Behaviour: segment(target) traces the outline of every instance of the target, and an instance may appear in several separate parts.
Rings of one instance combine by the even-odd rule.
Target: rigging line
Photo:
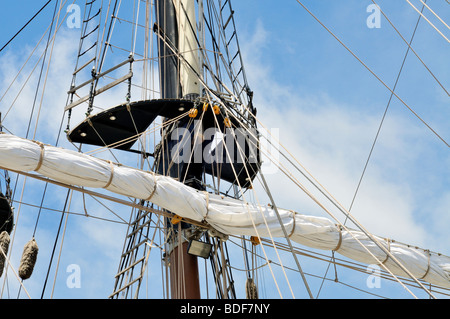
[[[277,282],[272,268],[269,263],[269,268],[273,279],[274,279],[275,284],[279,294],[282,298],[282,295]],[[257,229],[255,223],[251,214],[249,214],[252,224],[259,239],[260,238],[261,238]],[[228,156],[228,160],[231,162],[230,154],[227,150],[227,145],[224,145]],[[207,87],[204,87],[207,89],[208,95],[208,102],[211,103],[210,97],[209,94],[212,94],[211,93]],[[237,179],[237,175],[235,169],[233,165],[231,165],[232,171]],[[215,121],[217,126],[219,126],[218,121],[216,116],[213,111],[214,119]],[[240,184],[238,179],[237,180],[237,184],[242,193],[242,188]],[[264,248],[263,247],[263,252],[265,256],[266,260],[268,260],[268,258]],[[247,203],[244,196],[242,194],[242,198],[245,203]],[[266,226],[267,228],[267,224],[265,220]],[[287,281],[288,283],[289,285],[289,281]],[[292,289],[291,292],[292,294]]]
[[[94,196],[90,195],[90,197],[96,201],[102,206],[115,216],[121,220],[122,220],[122,222],[126,224],[127,222],[121,217],[110,208],[103,203],[97,198]],[[90,215],[86,215],[86,217],[93,217]]]
[[[142,278],[144,275],[145,270],[149,269],[147,268],[148,262],[150,255],[154,242],[154,241],[158,228],[155,228],[155,229],[153,232],[152,238],[150,243],[146,242],[146,244],[149,247],[147,252],[144,264],[141,268],[141,271],[140,274]],[[136,290],[136,297],[137,299],[137,295],[140,285],[141,285],[141,281],[139,281],[138,286],[138,287]],[[158,219],[158,224],[160,223],[161,217],[159,214]],[[147,235],[147,239],[148,241],[148,237]],[[161,247],[157,247],[160,248],[161,250]]]
[[[165,129],[166,126],[168,126],[174,122],[188,115],[189,111],[187,111],[179,116],[157,125],[156,127],[156,125],[152,128],[144,131],[140,133],[118,141],[104,146],[99,147],[95,149],[85,152],[85,154],[93,155],[104,151],[108,149],[109,148],[116,148],[122,145],[127,143],[132,139],[141,137],[143,135],[147,135],[154,134],[157,130],[161,129]]]
[[[157,214],[160,214],[166,217],[172,218],[174,214],[167,213],[167,212],[143,206],[139,204],[122,199],[111,196],[97,192],[85,189],[81,187],[71,185],[62,183],[57,181],[34,174],[25,172],[21,172],[9,169],[9,171],[45,182],[46,182],[68,189],[76,190],[76,191],[94,196],[127,206],[132,207]],[[187,223],[195,225],[207,230],[212,226],[187,218],[183,218]],[[5,169],[2,166],[1,169]]]
[[[25,186],[27,178],[28,177],[24,177],[24,179],[20,197],[20,201],[22,202],[25,190]],[[17,226],[19,220],[22,206],[21,202],[20,204],[19,202],[19,206],[16,212],[17,214],[15,223],[16,223]],[[2,289],[1,295],[3,296],[3,293],[5,288],[5,284],[7,284],[7,278],[6,274],[7,274],[8,269],[7,267],[5,274]],[[13,237],[10,245],[12,250],[13,244],[14,246],[16,232],[16,228],[15,226]],[[19,179],[17,177],[15,185],[15,191],[18,183],[18,181]],[[21,283],[20,279],[19,282]]]
[[[426,6],[428,10],[432,12],[449,30],[450,28],[442,19],[441,19],[439,15],[438,15],[426,4],[426,0],[425,1],[424,3],[423,0],[421,0],[419,1],[425,5],[423,6]]]
[[[191,134],[190,133],[188,129],[184,131],[182,138],[181,136],[180,143],[177,143],[177,147],[176,151],[178,155],[179,153],[180,147],[183,147],[179,144],[186,144],[187,142],[182,143],[182,141],[186,138],[187,134]],[[175,164],[179,164],[179,162],[176,163],[174,157],[171,157],[171,161],[168,164],[167,170],[164,166],[164,172],[169,172],[171,169]],[[168,130],[167,134],[171,133],[172,135],[174,131],[174,130],[178,130],[180,128],[177,123],[173,122],[174,125],[172,129],[170,127]],[[165,164],[165,159],[164,157],[169,151],[168,147],[167,150],[160,150],[162,151],[163,161]],[[192,118],[191,117],[186,125],[186,127],[190,127],[191,126],[194,119]],[[166,143],[167,139],[163,139],[161,142],[164,146]],[[174,150],[170,150],[171,153]],[[180,175],[180,172],[178,172],[178,175]]]
[[[387,113],[394,93],[391,93],[386,107],[380,123],[375,137],[373,142],[367,159],[365,164],[354,194],[348,211],[351,211],[358,192],[363,178],[365,174],[367,167],[372,155],[375,145],[377,141]],[[422,16],[419,15],[418,19],[415,26],[413,33],[410,40],[400,68],[395,82],[393,88],[394,92],[396,88],[403,69],[412,43]],[[344,225],[347,220],[347,218],[345,218]],[[422,6],[422,11],[424,10],[424,6]]]
[[[222,10],[220,10],[220,16],[217,11],[217,7],[213,6],[214,12],[216,16],[216,20],[220,31],[219,35],[221,36],[218,38],[223,40],[224,48],[228,58],[228,66],[230,67],[225,69],[230,71],[229,75],[233,89],[237,89],[234,82],[237,81],[240,87],[244,87],[239,83],[238,77],[239,73],[235,76],[236,70],[232,69],[232,65],[230,58],[229,46],[227,42],[225,31],[223,24],[222,14]],[[240,56],[240,50],[234,23],[234,15],[233,11],[231,7],[231,2],[228,0],[231,17],[233,21],[234,32],[230,39],[235,38],[236,39],[237,51]],[[241,69],[243,73],[244,82],[247,84],[246,79],[243,63],[241,63]],[[221,54],[222,59],[224,60],[223,54]]]
[[[350,270],[359,272],[366,273],[366,268],[355,263],[351,262],[347,265],[346,260],[342,260],[339,264],[338,262],[334,262],[335,266],[337,264]],[[310,254],[303,253],[296,250],[296,253],[304,256],[322,261],[325,261],[325,259],[318,257],[314,256],[315,252],[311,251],[308,251]],[[341,281],[337,283],[348,286],[353,289],[362,291],[362,292],[376,296],[383,297],[375,294],[368,291],[362,290],[353,286],[348,285]],[[279,246],[279,249],[289,251],[289,248],[284,248],[285,244],[279,243],[281,242],[276,242],[277,246]],[[269,241],[265,239],[262,239],[262,245],[270,245]],[[322,277],[314,274],[307,273],[308,276],[318,278]],[[259,255],[254,252],[251,253],[256,257],[254,258],[258,258],[265,259]],[[299,270],[286,266],[286,269],[296,272]],[[277,266],[283,266],[271,260],[270,262]],[[336,282],[334,280],[327,278],[325,280]],[[236,242],[230,241],[239,247],[240,247]],[[355,264],[357,266],[351,266],[351,264]],[[386,279],[391,280],[388,276]],[[322,254],[317,254],[320,255]]]
[[[39,58],[25,82],[16,96],[3,119],[7,117],[6,116],[10,111],[28,82],[39,63],[39,62],[44,56],[45,52],[43,52]],[[1,101],[9,90],[31,57],[44,37],[46,32],[48,31],[53,24],[54,19],[53,17],[52,23],[47,29],[44,33],[31,53],[27,60],[24,64],[21,69],[16,76],[0,100]],[[56,31],[52,38],[52,42],[56,36]],[[62,24],[62,21],[61,24],[57,27],[58,31]],[[50,30],[49,35],[52,34]],[[64,17],[63,22],[65,18],[66,17]]]
[[[109,19],[105,19],[105,28],[103,29],[102,40],[103,46],[104,44],[103,53],[101,54],[101,58],[97,60],[97,68],[98,72],[102,72],[101,71],[109,44],[110,39],[113,26],[114,23],[115,25],[115,18],[118,14],[119,8],[117,8],[118,0],[115,0],[114,6],[112,12],[111,19],[106,36],[106,40],[104,43],[105,37],[104,39],[105,35],[107,20]],[[108,7],[107,16],[108,16],[111,6],[111,0],[110,1]],[[119,6],[120,8],[120,3]]]
[[[325,29],[331,35],[355,58],[385,87],[406,107],[432,132],[448,147],[450,146],[436,131],[417,114],[409,105],[405,102],[377,75],[349,48],[326,26],[299,0],[295,0]]]
[[[264,187],[269,197],[276,215],[285,237],[291,250],[294,260],[302,277],[304,283],[308,293],[311,299],[314,299],[303,271],[298,260],[297,256],[293,252],[293,247],[284,225],[279,214],[278,209],[272,196],[270,190],[262,173],[260,170],[260,175],[263,182]],[[242,157],[245,158],[245,155],[242,150],[241,146],[237,140],[234,131],[232,132],[237,144],[239,152],[240,152]],[[250,178],[250,174],[249,174],[247,166],[244,159],[244,168],[246,172],[248,177]],[[250,182],[253,189],[253,182]],[[294,226],[295,228],[295,223]]]
[[[66,214],[81,216],[86,218],[90,218],[97,219],[108,222],[123,224],[128,224],[128,223],[117,215],[116,216],[121,219],[122,219],[122,221],[114,220],[96,216],[92,215],[87,216],[83,213],[81,213],[66,211]],[[16,203],[35,208],[40,208],[41,206],[29,203],[18,201],[13,201]],[[63,210],[46,207],[42,207],[42,209],[47,211],[54,212],[62,213],[62,211]],[[98,201],[94,196],[90,195],[92,198]],[[100,202],[99,203],[107,209],[110,210]]]
[[[194,135],[193,141],[194,145],[193,146],[191,142],[191,147],[192,149],[189,156],[189,159],[192,159],[193,156],[195,151],[196,151],[196,147],[198,147],[198,141],[203,138],[203,127],[202,123],[205,113],[206,112],[203,112],[200,118],[197,122],[195,120],[193,129]],[[189,160],[187,166],[182,182],[184,183],[186,179],[191,162],[191,160]],[[200,140],[200,148],[202,144]],[[192,133],[189,134],[192,136]],[[178,155],[178,151],[177,149],[177,153]],[[195,163],[195,158],[194,161]]]
[[[431,293],[419,282],[418,282],[416,278],[410,274],[408,270],[395,259],[389,251],[385,249],[385,247],[379,244],[372,235],[368,235],[370,234],[352,217],[353,221],[366,235],[367,236],[381,249],[395,261],[402,269],[426,291],[431,295]],[[350,216],[350,213],[340,204],[336,200],[329,192],[325,190],[336,202],[332,201],[332,202],[340,211],[346,215]],[[300,185],[297,185],[302,189],[321,207],[326,211],[337,221],[338,221],[326,208],[315,199],[316,198]],[[251,112],[250,113],[255,119],[258,123],[261,123]],[[370,253],[365,246],[361,244],[376,260],[377,258]],[[285,147],[278,141],[283,148],[292,156],[289,151],[287,151]],[[308,174],[312,176],[314,180],[318,183],[316,179],[308,172]],[[329,199],[328,195],[324,194],[322,190],[320,191]],[[295,161],[296,161],[304,168],[298,161],[294,156]],[[343,227],[346,229],[345,225],[340,225]],[[294,166],[297,170],[299,168],[294,165]],[[304,174],[300,169],[299,171],[304,175]],[[272,137],[272,135],[268,130],[268,132]],[[322,187],[323,187],[320,183],[318,184]],[[316,17],[315,19],[320,22]],[[298,1],[302,6],[304,5],[302,4]],[[309,13],[310,11],[306,9]],[[310,179],[307,176],[308,180]],[[317,186],[313,183],[313,185]],[[386,268],[386,270],[390,271]],[[269,143],[271,143],[270,140]],[[392,275],[395,277],[393,274]]]
[[[244,196],[244,193],[240,184],[237,174],[233,165],[231,165],[232,171],[236,178],[237,185],[242,195],[242,199],[244,203],[248,204]],[[257,229],[251,213],[249,211],[249,216],[251,219],[251,221],[258,238],[261,238]],[[265,217],[264,214],[261,214],[264,221],[265,226],[268,231],[273,243],[273,239]],[[289,281],[283,267],[283,272],[285,276],[288,285],[291,290],[291,293],[294,298],[294,294]],[[232,160],[230,156],[227,145],[225,144],[225,148],[227,156],[231,164]],[[275,251],[281,264],[281,259],[276,248],[274,244]],[[255,191],[254,192],[255,197],[261,208],[263,206],[259,202],[258,198]],[[219,126],[217,118],[213,111],[213,115],[217,126]],[[244,163],[244,167],[248,177],[249,175],[247,167]],[[267,256],[263,248],[263,251],[267,260]],[[272,272],[271,266],[269,264],[269,268]],[[254,189],[253,184],[250,180],[253,189]],[[238,148],[239,151],[242,152],[242,150]],[[309,286],[305,283],[306,287]],[[277,286],[278,289],[278,283]],[[272,275],[273,277],[273,272]]]
[[[241,72],[243,73],[244,85],[246,85],[248,86],[247,78],[242,57],[238,38],[237,33],[235,36],[237,48],[238,53],[239,51],[239,55],[241,66],[243,71]],[[234,15],[231,5],[231,1],[228,1],[230,12],[232,13],[231,20],[233,27],[234,30],[236,30]]]
[[[11,264],[10,260],[5,253],[1,247],[0,245],[0,253],[6,258],[4,259],[8,262],[9,268],[7,269],[11,268],[19,283],[21,288],[23,288],[29,299],[31,299],[31,297],[23,284],[23,282],[19,277],[17,273]],[[5,282],[6,280],[6,274],[5,276]]]
[[[332,202],[335,206],[357,226],[372,242],[376,245],[388,256],[409,276],[431,296],[434,297],[410,272],[406,267],[399,262],[395,256],[387,249],[369,232],[365,228],[339,203],[340,207],[334,202]],[[382,267],[386,269],[393,277],[395,277],[402,286],[415,297],[415,296],[386,266],[364,245],[360,241],[360,240],[353,235],[345,225],[339,222],[339,221],[330,210],[325,207],[319,200],[298,181],[296,182],[291,178],[292,181],[302,190],[331,217],[351,235],[372,257],[380,263]],[[283,171],[276,163],[274,164]],[[285,172],[286,176],[291,176]],[[327,198],[329,197],[324,194]],[[251,132],[248,133],[252,134]]]
[[[139,19],[140,3],[142,1],[138,0],[138,3],[136,16],[135,29],[133,33],[134,33],[134,38],[132,34],[132,36],[134,39],[132,41],[132,51],[131,51],[134,55],[136,43],[137,31],[137,27]],[[135,2],[134,3],[135,5]]]
[[[63,233],[61,241],[59,253],[56,268],[55,273],[52,290],[51,295],[51,299],[53,299],[53,296],[55,288],[57,275],[59,268],[62,251],[64,241],[67,227],[67,225],[69,214],[65,214],[65,221]],[[71,196],[69,201],[68,210],[70,210],[70,206],[72,201],[73,191],[71,191]],[[55,238],[55,247],[56,245],[57,240]]]
[[[219,84],[223,85],[222,80],[217,77],[212,71],[211,65],[207,56],[203,49],[200,49],[200,51],[203,56],[203,61],[208,63],[206,64],[210,67],[206,67],[210,72],[213,79],[220,83],[215,83],[217,88],[220,90]],[[181,5],[191,30],[194,35],[198,48],[202,48],[200,41],[192,24],[183,5]],[[218,43],[215,41],[215,37],[213,35],[214,32],[212,31],[207,22],[212,38],[213,43],[219,49]],[[224,65],[227,65],[224,56],[219,52],[215,52],[215,57],[220,56]],[[184,62],[186,63],[197,76],[200,80],[201,77],[193,68],[183,57]],[[231,69],[225,68],[231,81],[234,77],[232,73],[230,73]],[[219,74],[220,72],[220,66],[216,59],[216,69]],[[175,50],[171,48],[175,55],[181,56],[181,52],[175,52]],[[217,14],[216,10],[214,10],[216,14],[217,21],[219,21],[219,18]],[[205,86],[207,84],[201,83]],[[237,97],[236,100],[240,100]],[[219,27],[221,30],[220,24]],[[234,83],[231,84],[234,86]],[[244,71],[243,66],[242,69]],[[212,9],[209,10],[212,11]]]
[[[46,30],[41,37],[25,62],[14,79],[13,80],[3,95],[0,99],[0,102],[4,98],[6,94],[12,86],[12,85],[16,80],[37,48],[44,37],[47,31],[49,31],[49,36],[51,33],[50,28],[53,24],[53,22],[52,23]],[[25,87],[39,63],[39,62],[43,57],[45,53],[46,52],[43,52],[36,63],[26,80],[22,86],[8,110],[4,116],[3,119],[5,119],[8,114],[17,100],[19,96]],[[54,40],[56,36],[56,31],[52,38],[52,42]],[[58,31],[60,27],[61,27],[63,22],[62,22],[61,23],[57,28]],[[66,13],[66,14],[62,20],[63,21],[64,21],[68,13]],[[74,3],[76,1],[75,0],[72,2]],[[66,0],[64,3],[68,2]],[[54,17],[53,19],[52,21],[54,21]]]
[[[336,265],[347,268],[347,269],[363,273],[367,273],[366,265],[359,263],[348,261],[343,259],[336,259],[340,262],[337,262],[335,257],[335,262],[330,262]],[[328,257],[323,254],[320,254],[313,251],[302,249],[296,247],[296,253],[304,256],[322,261],[326,261],[325,258]],[[380,269],[380,274],[381,278],[395,282],[396,280],[386,272]],[[406,285],[416,288],[420,288],[419,286],[415,285],[413,281],[406,277],[402,277],[402,281]],[[282,250],[289,251],[289,249],[285,244],[280,242],[276,242],[277,246]],[[266,239],[262,239],[262,243],[265,245],[269,245],[269,241]],[[440,288],[449,292],[449,288],[442,287],[438,286],[433,286],[436,288]],[[310,273],[307,275],[318,278],[322,278],[322,276],[315,275]],[[444,295],[448,295],[447,293],[439,291],[434,292]],[[295,269],[287,267],[289,270],[296,271]],[[273,263],[277,265],[276,261]],[[326,280],[332,280],[327,278],[326,278]],[[236,236],[232,236],[236,238]]]
[[[134,117],[131,111],[131,108],[127,107],[127,110],[129,114],[131,119],[136,133],[138,137],[137,138],[139,142],[141,145],[141,155],[143,159],[148,165],[150,168],[151,166],[151,165],[147,155],[144,155],[147,153],[146,150],[145,142],[140,138],[143,135],[140,135],[136,125]],[[142,165],[144,164],[143,162]],[[144,136],[145,138],[145,135]],[[141,167],[142,169],[142,166]]]
[[[36,50],[43,39],[48,30],[49,30],[50,26],[48,26],[46,30],[42,35],[24,63],[23,64],[21,68],[18,72],[15,77],[10,84],[0,99],[0,103],[1,102],[8,92],[23,70],[30,59],[33,55]],[[36,65],[37,65],[42,57],[42,54],[41,56],[37,62]],[[8,111],[6,114],[8,114],[9,110]],[[36,68],[36,67],[37,66],[33,67]]]
[[[40,12],[53,0],[48,0],[46,4],[30,19],[29,20],[7,43],[0,49],[0,52],[18,35]]]
[[[224,55],[219,53],[220,54],[218,54],[221,58],[224,65],[228,64],[229,68],[226,68],[226,70],[234,88],[235,89],[235,84],[233,81],[234,76],[233,71],[235,71],[231,69],[231,64],[225,61]],[[218,23],[219,29],[222,30],[220,34],[223,39],[228,58],[229,57],[228,46],[226,45],[226,41],[225,37],[224,30],[221,26],[219,17],[217,13],[217,12],[216,8],[214,11],[216,16],[216,20]],[[195,39],[199,48],[202,48],[201,44],[199,39],[190,20],[189,19],[186,11],[183,5],[182,4],[182,8],[185,14],[189,24],[191,30],[195,37]],[[201,52],[203,56],[203,61],[208,61],[208,65],[211,66],[205,52],[203,52],[203,49],[200,49]],[[242,67],[242,71],[245,73],[243,66]],[[213,78],[216,74],[212,74]],[[238,81],[237,77],[235,81]],[[230,60],[228,59],[228,62],[230,62]],[[236,37],[237,39],[237,35],[235,35]],[[238,52],[239,50],[239,46],[238,48]],[[245,75],[244,78],[245,80]]]
[[[447,42],[450,42],[450,40],[428,19],[420,12],[419,11],[409,0],[406,0],[407,3],[416,11],[434,28]]]
[[[50,43],[50,39],[52,31],[53,26],[55,21],[55,17],[57,8],[58,1],[55,1],[55,6],[52,19],[51,26],[50,28],[46,46],[44,52],[44,57],[42,63],[37,85],[34,98],[32,109],[30,116],[30,119],[28,125],[26,136],[26,138],[28,138],[29,130],[30,130],[31,122],[33,115],[39,89],[41,79],[44,67],[48,48]]]
[[[295,177],[289,177],[293,175],[291,174],[287,174],[291,172],[284,170],[287,170],[281,162],[277,162],[276,164],[275,160],[269,158],[269,160],[270,160],[280,169],[281,169],[284,174],[288,177],[295,183],[299,182]],[[327,199],[331,202],[338,208],[340,208],[336,205],[340,205],[342,207],[343,207],[340,203],[336,201],[336,203],[322,191],[321,191],[323,195],[327,197]],[[305,176],[308,180],[309,181],[314,185],[314,183],[306,176]],[[260,146],[259,149],[259,150],[264,151]],[[270,151],[266,154],[271,155]],[[326,189],[324,190],[328,193],[329,193]],[[297,168],[297,170],[299,169],[295,166],[293,167]],[[320,183],[318,184],[323,187]],[[316,179],[315,181],[318,183],[318,182]],[[402,243],[402,244],[407,245],[407,244]],[[254,146],[258,147],[257,145]],[[291,164],[295,165],[292,163],[291,163]],[[280,166],[277,165],[279,164]]]
[[[41,213],[43,205],[43,201],[44,201],[47,189],[48,184],[46,182],[44,189],[43,194],[41,198],[41,202],[40,207],[38,213],[37,220],[36,218],[35,226],[33,232],[33,237],[35,237],[36,232],[37,228]]]
[[[58,16],[56,22],[56,26],[54,33],[52,45],[50,52],[50,54],[43,86],[41,99],[36,120],[35,131],[34,129],[33,139],[35,138],[39,119],[45,90],[50,67],[50,63],[52,56],[56,37],[56,33],[58,30],[58,21],[62,8],[62,0],[61,0],[60,7],[58,12]],[[41,212],[40,208],[33,233],[33,237],[35,237],[36,232]],[[48,184],[46,184],[43,193],[41,202],[41,206],[42,206],[46,193]],[[54,19],[56,14],[54,13],[52,24],[53,26]],[[55,11],[56,13],[56,9],[58,1],[56,1]],[[45,54],[44,58],[42,66],[44,65],[45,61]],[[51,28],[49,34],[49,40],[51,33]],[[41,68],[41,75],[43,70]],[[29,121],[31,121],[32,114]],[[48,47],[49,42],[46,46]],[[33,108],[34,110],[34,103]],[[40,82],[40,76],[39,79]],[[47,52],[47,47],[46,50]],[[38,86],[39,88],[39,83]],[[36,100],[36,95],[35,98]],[[28,136],[28,131],[27,134]]]
[[[105,0],[101,0],[100,6],[99,10],[100,10],[98,26],[99,28],[100,29],[100,25],[102,24],[103,8],[104,3],[103,1]],[[95,52],[95,58],[97,59],[98,55],[99,57],[99,53],[101,50],[101,45],[96,45]],[[96,43],[99,44],[100,36],[100,30],[97,33],[97,38]],[[107,19],[107,14],[105,17],[105,22]]]
[[[39,119],[41,112],[45,89],[46,89],[47,81],[50,69],[50,63],[52,59],[54,47],[56,40],[56,34],[58,30],[58,23],[60,16],[60,15],[62,8],[63,0],[61,0],[60,3],[60,7],[57,16],[56,23],[56,27],[54,33],[54,35],[52,41],[52,46],[50,52],[49,59],[47,64],[47,68],[45,76],[43,85],[41,98],[40,102],[36,119],[35,129],[34,130],[33,139],[35,138],[38,126]]]
[[[401,38],[408,46],[408,47],[414,54],[426,69],[439,85],[445,92],[449,97],[450,95],[450,94],[440,81],[437,78],[430,69],[420,57],[403,36],[400,32],[394,25],[381,8],[374,0],[370,0],[379,8],[380,11]],[[420,15],[419,18],[420,20]]]
[[[273,208],[276,213],[278,220],[282,229],[286,240],[287,240],[288,244],[293,256],[298,269],[299,269],[301,275],[306,288],[310,297],[310,299],[314,299],[314,298],[307,282],[305,275],[299,262],[297,256],[293,251],[293,247],[280,216],[277,206],[276,206],[272,196],[265,179],[264,176],[260,170],[260,175],[267,193],[272,203]],[[292,226],[295,227],[295,224]]]

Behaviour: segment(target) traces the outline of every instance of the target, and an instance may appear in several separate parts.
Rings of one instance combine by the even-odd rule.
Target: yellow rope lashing
[[[181,222],[182,221],[182,217],[181,217],[177,215],[173,215],[175,216],[171,219],[171,223],[174,225],[175,225]]]
[[[189,110],[189,116],[190,118],[194,118],[197,117],[198,113],[198,110],[194,108],[193,108]]]
[[[250,240],[253,245],[255,246],[260,244],[261,242],[260,238],[256,236],[251,236]]]

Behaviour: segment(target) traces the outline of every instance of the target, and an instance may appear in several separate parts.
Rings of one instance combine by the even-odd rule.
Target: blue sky
[[[278,2],[245,0],[233,2],[237,29],[250,86],[255,93],[255,102],[261,122],[271,129],[277,129],[282,142],[344,206],[349,207],[391,93],[295,1]],[[450,159],[448,147],[394,96],[352,209],[355,217],[373,233],[448,255],[448,231],[450,199]],[[111,291],[126,228],[122,225],[104,224],[95,220],[72,216],[68,220],[67,235],[55,295],[62,298],[106,297]],[[379,28],[368,28],[367,23],[369,1],[344,0],[340,2],[329,0],[302,2],[372,70],[392,89],[404,57],[407,47],[385,18],[381,17]],[[409,53],[395,92],[449,144],[450,138],[450,108],[449,97],[413,53]],[[43,104],[43,124],[37,131],[38,139],[53,144],[67,96],[79,32],[63,25],[48,82],[48,91]],[[0,55],[0,81],[2,94],[48,25],[53,11],[53,1]],[[449,44],[429,23],[421,19],[412,47],[448,92],[450,79]],[[279,174],[267,174],[277,204],[307,214],[325,216],[321,210]],[[29,281],[29,290],[39,297],[60,216],[45,212],[37,235],[41,246],[36,282]],[[0,22],[2,31],[1,43],[6,42],[46,1],[11,1],[3,5]],[[419,16],[406,1],[379,1],[379,5],[402,35],[409,41]],[[5,119],[4,125],[18,136],[25,136],[28,111],[33,98],[36,82],[35,77]],[[29,239],[36,220],[37,210],[24,206],[21,221],[21,233],[17,235],[16,260],[20,257],[20,248]],[[65,268],[71,264],[80,265],[83,277],[81,289],[67,289]],[[340,285],[327,283],[321,298],[353,297],[355,292]],[[444,0],[429,1],[429,5],[447,24],[450,19],[450,5]],[[39,204],[42,189],[39,182],[32,181],[38,189],[26,189],[31,202]],[[327,263],[316,269],[316,263],[305,259],[306,271],[324,275]],[[306,298],[297,274],[292,274],[296,298]],[[424,14],[450,39],[450,31],[429,12]],[[5,113],[15,97],[11,92],[0,103],[0,112]],[[344,275],[346,281],[364,286],[366,276]],[[403,290],[384,282],[392,296],[409,297]],[[53,200],[64,201],[63,193],[47,198],[49,207]],[[73,211],[83,212],[79,196]],[[267,287],[268,296],[279,297],[273,288]],[[311,277],[316,294],[320,282]],[[289,256],[284,256],[286,263],[293,265]],[[418,8],[421,1],[411,1]],[[281,286],[286,285],[280,275]],[[108,212],[98,212],[107,216]],[[19,90],[17,85],[12,92]]]

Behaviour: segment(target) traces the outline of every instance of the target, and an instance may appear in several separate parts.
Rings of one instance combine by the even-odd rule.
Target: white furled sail
[[[281,226],[276,213],[271,207],[264,207],[194,189],[169,177],[119,165],[77,152],[47,145],[6,134],[0,134],[0,167],[19,172],[36,172],[61,183],[86,187],[103,188],[115,193],[149,201],[182,217],[197,221],[204,221],[220,232],[230,235],[238,235],[284,237],[283,227]],[[359,231],[342,229],[330,220],[325,218],[304,215],[288,210],[278,209],[284,227],[292,241],[312,248],[335,251],[351,259],[369,264],[382,262],[394,275],[406,276],[405,272],[371,239]],[[450,287],[450,257],[445,256],[376,237],[386,248],[414,277],[439,286]],[[377,262],[371,254],[377,257]]]
[[[176,12],[178,26],[178,50],[181,57],[180,62],[180,79],[182,90],[182,95],[185,96],[191,94],[200,94],[200,84],[198,80],[199,76],[201,76],[198,44],[196,41],[197,24],[195,14],[195,5],[193,1],[183,0],[173,0],[173,4]]]

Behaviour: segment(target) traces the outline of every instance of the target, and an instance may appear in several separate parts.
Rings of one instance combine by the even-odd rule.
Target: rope
[[[420,0],[420,2],[424,4],[431,13],[432,11],[433,15],[435,15],[449,30],[450,28],[444,21],[443,21],[441,17],[434,12],[428,5],[425,4],[426,0],[425,1],[424,3],[423,0]]]
[[[429,20],[420,12],[419,11],[409,0],[406,0],[407,3],[416,11],[434,28],[447,42],[450,42],[450,41],[435,25]]]
[[[55,1],[55,5],[51,24],[48,36],[47,41],[44,52],[44,57],[41,66],[40,73],[38,78],[38,82],[36,88],[33,104],[29,121],[27,129],[26,138],[28,138],[29,131],[31,126],[31,122],[33,115],[36,102],[39,89],[42,75],[44,67],[47,54],[47,51],[50,44],[50,40],[53,26],[54,25],[57,7],[58,1]]]
[[[277,167],[281,169],[285,174],[317,204],[329,215],[338,222],[338,220],[331,211],[324,206],[320,201],[299,182],[292,177],[287,173],[276,163]],[[389,254],[385,249],[361,224],[356,221],[354,217],[351,217],[351,219],[360,230],[382,250]],[[391,256],[396,263],[399,267],[421,286],[430,296],[434,297],[404,266],[393,256]],[[376,260],[378,259],[366,246],[362,244],[358,238],[354,237],[350,231],[344,226],[346,225],[341,224],[342,227],[352,235],[352,236],[367,252],[370,255]],[[350,212],[347,210],[340,204],[336,201],[337,202],[332,202],[344,215],[350,218]],[[385,268],[393,277],[397,279],[400,284],[406,289],[415,297],[415,295],[403,285],[403,283],[387,268]],[[325,193],[321,190],[322,193],[329,199],[330,199]],[[331,194],[329,195],[334,199]],[[328,194],[330,192],[326,191]]]
[[[339,232],[339,238],[338,242],[336,246],[332,251],[333,251],[337,252],[340,248],[342,243],[342,227],[340,225],[336,225]]]
[[[425,63],[411,46],[408,42],[402,35],[400,32],[394,25],[381,8],[374,0],[371,1],[378,7],[380,11],[401,38],[408,46],[408,47],[414,54],[426,69],[439,85],[445,92],[449,97],[450,95],[450,94],[440,81],[437,78],[430,69]],[[421,16],[419,16],[417,21],[420,21]],[[411,41],[412,43],[412,39],[411,37]]]
[[[387,245],[387,250],[390,254],[390,245],[391,241],[390,239],[386,239]],[[386,258],[385,259],[382,263],[383,264],[385,264],[389,258],[389,254],[386,254]]]
[[[103,188],[108,188],[110,185],[113,179],[114,171],[114,166],[115,166],[112,161],[109,161],[110,165],[111,171],[110,177],[107,183]]]
[[[428,256],[428,263],[427,268],[424,274],[420,279],[424,279],[428,274],[430,270],[431,262],[431,254],[429,250],[426,250],[426,252]]]
[[[358,182],[358,184],[352,199],[349,209],[350,212],[352,208],[364,176],[369,162],[371,158],[374,148],[379,136],[382,127],[393,97],[393,92],[392,92],[390,96],[383,115],[376,134],[369,153],[368,157],[364,166],[363,171]],[[393,91],[396,89],[398,82],[406,61],[409,52],[411,48],[411,44],[413,40],[420,21],[420,15],[417,21],[407,49],[393,87]],[[378,6],[373,0],[374,4]],[[424,9],[422,6],[422,10]]]
[[[0,52],[19,34],[20,34],[21,31],[41,12],[51,1],[52,0],[48,0],[46,4],[39,10],[38,11],[38,12],[34,14],[32,18],[31,17],[20,30],[16,32],[16,33],[0,50]]]
[[[405,102],[385,83],[382,79],[363,62],[358,56],[339,39],[336,35],[317,18],[300,0],[295,0],[321,25],[321,26],[325,28],[327,32],[328,32],[359,62],[385,87],[406,107],[434,134],[448,147],[450,147],[450,145],[429,125]]]
[[[45,148],[44,149],[44,144],[40,142],[34,141],[33,142],[37,143],[40,147],[40,155],[37,166],[36,167],[34,170],[34,171],[38,172],[38,171],[41,167],[43,163]]]
[[[206,213],[204,217],[204,220],[206,223],[208,215],[209,211],[209,193],[206,191],[202,192],[205,194],[206,200]]]
[[[154,187],[150,195],[146,200],[146,201],[150,201],[151,199],[154,195],[156,191],[157,187],[157,178],[155,174],[155,182]]]
[[[44,282],[43,289],[42,287],[41,299],[43,298],[45,291],[50,272],[51,266],[54,256],[59,236],[61,229],[62,223],[66,214],[65,215],[65,211],[69,202],[69,195],[71,194],[72,190],[68,189],[63,210],[62,212],[60,221],[52,250],[51,256],[50,258],[46,276]]]
[[[296,211],[295,213],[292,209],[290,212],[292,213],[293,226],[291,231],[288,237],[290,238],[294,233],[295,232],[296,222],[296,217],[295,219]]]
[[[269,267],[271,274],[274,279],[278,292],[281,297],[281,292],[280,290],[271,266],[269,264]],[[259,233],[257,229],[251,214],[249,214],[251,221],[256,233],[258,238],[260,238]],[[225,146],[226,154],[228,155],[228,159],[231,163],[233,161],[230,157],[230,152],[228,152],[228,150],[227,145],[223,145]],[[215,113],[213,111],[214,118],[216,125],[216,127],[220,127]],[[242,194],[243,194],[242,188],[240,184],[238,178],[237,180],[237,185],[239,188]],[[264,215],[262,215],[263,218],[267,229],[268,229],[270,235],[270,230],[267,224],[267,222],[264,216]],[[233,165],[231,165],[232,170],[235,177],[237,178],[237,174]],[[283,267],[283,271],[289,286],[290,287],[289,281],[287,279],[286,272],[285,274],[284,269]],[[247,207],[248,207],[248,203],[246,201],[244,196],[243,195],[243,200]],[[266,260],[270,260],[267,257],[267,256],[265,251],[263,247],[263,252],[266,258]],[[276,249],[275,250],[281,263],[281,260]],[[208,94],[209,103],[211,104],[211,100]],[[273,243],[273,239],[272,236],[270,236],[272,240]],[[212,93],[209,91],[208,89],[208,93]],[[291,294],[292,292],[292,288],[291,290]]]

